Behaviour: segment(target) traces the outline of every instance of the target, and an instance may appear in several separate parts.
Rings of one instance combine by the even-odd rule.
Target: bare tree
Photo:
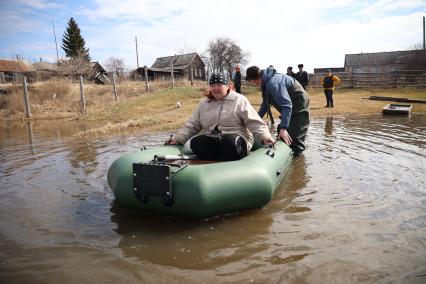
[[[125,63],[123,58],[120,58],[112,56],[109,58],[108,58],[105,64],[107,71],[114,72],[117,76],[122,77],[124,76],[126,69]]]
[[[236,42],[228,38],[218,38],[210,42],[208,46],[207,52],[209,55],[208,65],[211,72],[222,72],[227,71],[229,77],[232,73],[232,72],[237,65],[242,65],[247,64],[250,55],[248,52],[244,52],[237,44]]]
[[[85,53],[81,52],[79,54],[66,61],[64,61],[60,62],[59,66],[62,73],[67,76],[75,76],[75,75],[88,77],[92,77],[96,75],[96,71],[91,67],[90,63],[87,59],[87,57]]]
[[[196,51],[197,50],[193,47],[186,44],[182,44],[184,45],[178,47],[174,50],[177,52],[175,53],[179,55],[191,53],[195,53]]]
[[[423,50],[423,44],[421,43],[417,43],[413,45],[408,48],[408,50]]]

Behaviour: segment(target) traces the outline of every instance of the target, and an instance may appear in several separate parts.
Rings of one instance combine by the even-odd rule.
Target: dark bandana
[[[219,84],[226,85],[228,84],[228,80],[227,79],[223,74],[219,73],[217,74],[212,74],[209,81],[210,86],[212,84]]]

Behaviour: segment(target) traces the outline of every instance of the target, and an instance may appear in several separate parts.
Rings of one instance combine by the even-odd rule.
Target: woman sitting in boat
[[[246,156],[253,146],[254,141],[254,137],[264,144],[272,144],[274,141],[265,122],[259,116],[246,97],[230,89],[226,77],[222,74],[212,74],[209,81],[210,87],[210,91],[200,103],[193,115],[169,142],[169,144],[184,144],[189,138],[193,137],[190,142],[190,146],[195,155],[204,160],[212,160],[227,161],[238,160]]]

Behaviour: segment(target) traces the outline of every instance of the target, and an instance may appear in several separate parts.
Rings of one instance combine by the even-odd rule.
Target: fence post
[[[27,85],[26,76],[23,76],[23,82],[24,96],[25,108],[26,112],[26,116],[27,118],[31,118],[32,115],[31,114],[29,99],[28,94]]]
[[[118,99],[116,85],[115,76],[115,72],[112,73],[113,89],[115,100],[117,103]]]
[[[144,67],[145,83],[145,87],[147,94],[149,91],[149,87],[148,72],[146,64]]]
[[[80,76],[80,100],[81,112],[85,112],[86,110],[85,98],[84,93],[83,82],[83,78],[84,77]]]
[[[191,86],[193,86],[193,69],[191,65],[190,70],[190,76]]]
[[[31,151],[32,154],[35,154],[35,150],[33,141],[33,137],[32,124],[31,120],[29,120],[27,121],[27,125],[29,140]]]
[[[171,72],[172,84],[172,88],[176,87],[175,86],[174,75],[174,64],[175,56],[174,56],[171,63]]]

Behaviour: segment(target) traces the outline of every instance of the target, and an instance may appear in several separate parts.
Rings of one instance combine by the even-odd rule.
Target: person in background
[[[236,70],[234,75],[234,79],[233,79],[235,90],[236,92],[241,94],[241,76],[240,67],[238,66],[236,66]]]
[[[291,147],[295,156],[299,154],[306,149],[304,142],[310,122],[309,103],[309,98],[306,92],[297,80],[287,75],[277,73],[275,69],[269,68],[261,71],[258,66],[253,66],[247,69],[246,76],[246,80],[250,83],[261,88],[263,100],[258,113],[261,118],[267,113],[271,115],[270,105],[272,104],[281,114],[281,121],[278,127],[278,137]]]
[[[304,65],[303,64],[299,64],[298,67],[299,71],[296,73],[296,77],[295,78],[297,79],[304,89],[305,90],[306,90],[309,82],[308,74],[307,72],[303,70]]]
[[[253,146],[255,136],[263,144],[271,144],[275,143],[266,124],[259,116],[246,97],[231,90],[228,86],[228,82],[226,78],[223,74],[212,74],[209,80],[210,87],[210,91],[200,103],[198,107],[182,128],[168,142],[168,144],[183,144],[192,137],[190,144],[192,150],[200,159],[207,160],[227,161],[238,160],[246,156]]]
[[[294,79],[296,75],[297,74],[293,72],[293,68],[294,67],[291,66],[287,67],[287,75],[293,77]]]
[[[340,83],[341,80],[337,76],[332,74],[330,69],[327,69],[326,74],[321,80],[320,84],[322,85],[324,89],[324,93],[326,97],[326,106],[324,107],[334,107],[333,96],[334,89],[336,85]]]

